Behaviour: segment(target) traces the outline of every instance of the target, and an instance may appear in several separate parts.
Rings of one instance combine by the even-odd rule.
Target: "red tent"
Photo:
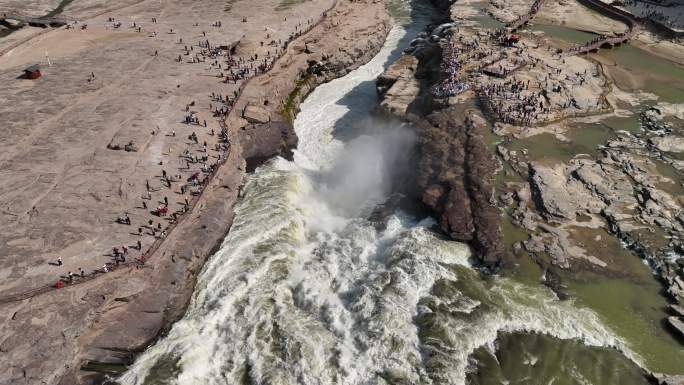
[[[40,67],[37,63],[28,67],[24,70],[24,77],[27,79],[36,79],[42,76],[40,69]]]

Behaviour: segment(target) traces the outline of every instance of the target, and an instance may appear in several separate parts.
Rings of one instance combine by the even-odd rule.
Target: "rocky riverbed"
[[[556,54],[569,46],[568,40],[536,30],[534,26],[518,32],[514,42],[482,21],[495,16],[501,24],[514,21],[531,9],[532,1],[517,2],[503,11],[499,2],[434,1],[450,17],[436,21],[430,30],[412,43],[412,47],[377,80],[381,112],[412,122],[424,140],[420,141],[416,198],[437,214],[442,231],[453,239],[469,242],[486,271],[519,263],[520,258],[531,258],[544,272],[537,278],[563,298],[571,297],[564,280],[582,270],[625,279],[632,274],[628,267],[600,248],[608,240],[620,243],[634,259],[642,258],[662,283],[670,304],[662,323],[669,338],[684,340],[681,306],[684,300],[684,210],[683,105],[659,100],[659,96],[637,89],[621,90],[612,75],[621,71],[616,61],[610,66],[601,53],[581,57]],[[543,5],[539,13],[551,24],[569,4]],[[619,33],[627,29],[617,21],[592,13],[592,18],[603,19],[601,33]],[[684,63],[675,63],[673,69],[655,68],[650,76],[673,74],[673,82],[682,82],[678,70]],[[510,243],[501,226],[509,222],[526,236]],[[636,128],[608,123],[613,118],[638,120]],[[675,44],[669,59],[684,47]]]

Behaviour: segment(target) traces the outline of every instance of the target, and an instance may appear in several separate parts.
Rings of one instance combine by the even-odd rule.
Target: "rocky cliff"
[[[167,238],[141,269],[124,269],[108,274],[108,280],[95,280],[78,288],[61,290],[57,295],[46,295],[31,299],[34,316],[58,313],[57,304],[70,303],[73,308],[68,320],[60,320],[60,324],[45,331],[42,340],[59,339],[52,334],[59,333],[68,342],[63,351],[45,360],[32,360],[31,367],[25,366],[23,380],[15,383],[78,384],[103,383],[105,374],[121,372],[144,349],[182,317],[193,293],[194,284],[206,260],[214,253],[230,228],[233,214],[232,207],[239,193],[244,174],[274,156],[290,157],[297,142],[292,123],[301,100],[318,85],[345,74],[370,60],[381,47],[391,26],[384,2],[373,0],[338,3],[322,21],[305,34],[294,40],[269,73],[253,79],[243,90],[234,107],[235,114],[230,114],[225,123],[232,143],[229,157],[206,188],[198,204]],[[20,321],[25,315],[16,311],[15,318]],[[6,307],[8,311],[14,311],[18,304]],[[12,344],[14,340],[8,339],[2,344]]]
[[[438,220],[441,228],[451,239],[469,243],[483,266],[492,272],[506,264],[502,250],[498,211],[493,201],[493,177],[498,164],[483,138],[488,129],[487,124],[475,102],[474,93],[449,103],[433,98],[429,87],[440,75],[439,70],[442,57],[441,46],[420,36],[411,47],[421,46],[397,60],[378,78],[376,85],[380,97],[379,108],[380,112],[412,123],[418,134],[418,161],[416,165],[416,186],[415,197],[434,213]]]

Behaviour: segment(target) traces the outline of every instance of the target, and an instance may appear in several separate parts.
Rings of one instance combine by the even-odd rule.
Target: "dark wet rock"
[[[660,109],[654,107],[648,109],[644,111],[640,114],[640,118],[641,126],[645,129],[649,131],[662,132],[668,132],[672,130],[672,126],[671,123],[663,122],[662,119],[663,115]]]
[[[276,121],[265,124],[249,125],[240,130],[240,141],[243,151],[243,156],[247,163],[247,171],[251,172],[267,160],[275,156],[281,156],[292,161],[292,149],[296,147],[298,140],[291,122]]]
[[[488,268],[497,269],[504,264],[498,211],[492,203],[493,191],[492,182],[496,164],[483,139],[485,126],[475,110],[463,111],[457,108],[448,108],[431,114],[426,121],[417,122],[419,133],[419,156],[417,184],[420,190],[423,203],[436,213],[441,229],[452,239],[469,243],[473,246],[480,261]]]
[[[546,269],[542,278],[542,283],[546,286],[550,288],[557,296],[561,300],[565,300],[568,298],[568,294],[565,292],[565,288],[562,283],[562,279],[556,267],[551,266]]]
[[[435,215],[443,232],[452,239],[470,244],[479,260],[487,270],[494,271],[507,264],[505,260],[501,240],[500,218],[494,195],[493,177],[498,165],[484,138],[488,128],[473,99],[465,99],[460,103],[450,106],[444,101],[434,101],[429,86],[440,77],[441,48],[438,42],[441,35],[450,33],[451,25],[443,24],[433,28],[432,35],[422,34],[414,41],[412,55],[404,55],[391,65],[378,79],[376,85],[380,99],[379,112],[411,122],[418,134],[416,188],[415,195]],[[443,2],[437,6],[448,7],[452,2]]]

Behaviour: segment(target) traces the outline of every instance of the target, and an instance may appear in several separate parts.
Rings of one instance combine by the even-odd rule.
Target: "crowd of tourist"
[[[458,55],[461,50],[456,47],[454,43],[450,41],[443,49],[442,60],[440,67],[441,72],[443,76],[443,80],[432,87],[432,92],[435,97],[441,98],[454,96],[470,89],[470,86],[465,82],[458,78],[458,74],[461,67],[458,57]]]
[[[179,38],[176,43],[181,44],[181,54],[173,60],[179,63],[196,64],[209,64],[208,69],[224,84],[235,84],[240,85],[230,94],[212,91],[208,105],[208,113],[215,118],[220,127],[214,128],[203,119],[199,119],[198,105],[193,101],[185,105],[185,125],[196,128],[187,135],[186,148],[176,155],[178,159],[175,165],[171,158],[159,161],[161,172],[151,181],[145,180],[145,193],[141,198],[141,205],[132,210],[141,210],[144,214],[135,216],[143,222],[137,223],[132,219],[130,210],[117,217],[114,222],[137,229],[131,232],[139,237],[132,245],[121,245],[111,248],[111,261],[89,273],[80,267],[77,274],[69,273],[59,278],[52,288],[60,288],[64,285],[87,280],[98,274],[110,272],[121,266],[143,266],[146,259],[152,254],[182,217],[189,212],[219,167],[228,157],[231,147],[228,129],[224,123],[227,116],[234,108],[242,90],[249,79],[269,71],[279,56],[283,54],[291,42],[315,26],[312,19],[296,24],[295,29],[286,39],[271,39],[270,34],[266,33],[266,43],[261,42],[259,47],[271,47],[262,58],[257,52],[246,58],[234,53],[238,43],[228,46],[216,44],[205,38],[193,45],[183,44],[183,39]],[[118,29],[124,24],[111,16],[107,21],[111,27]],[[176,137],[176,129],[171,129],[165,136]],[[212,27],[221,28],[221,21],[212,23]],[[161,134],[160,129],[150,131],[153,136]],[[141,26],[134,24],[135,31],[142,32]],[[63,263],[60,257],[55,265],[61,267]],[[158,34],[154,31],[149,36],[156,39]],[[171,28],[167,34],[177,34]],[[159,57],[159,52],[155,51],[152,56]],[[183,61],[183,55],[190,58]],[[155,17],[151,23],[158,22]],[[169,173],[169,168],[176,170]],[[168,197],[176,197],[175,201]],[[169,157],[172,151],[169,147]]]
[[[547,118],[551,111],[547,101],[544,96],[545,90],[533,92],[529,92],[530,81],[520,81],[515,79],[511,79],[499,84],[492,83],[484,85],[480,90],[489,101],[492,108],[501,121],[505,123],[514,124],[528,125]]]

